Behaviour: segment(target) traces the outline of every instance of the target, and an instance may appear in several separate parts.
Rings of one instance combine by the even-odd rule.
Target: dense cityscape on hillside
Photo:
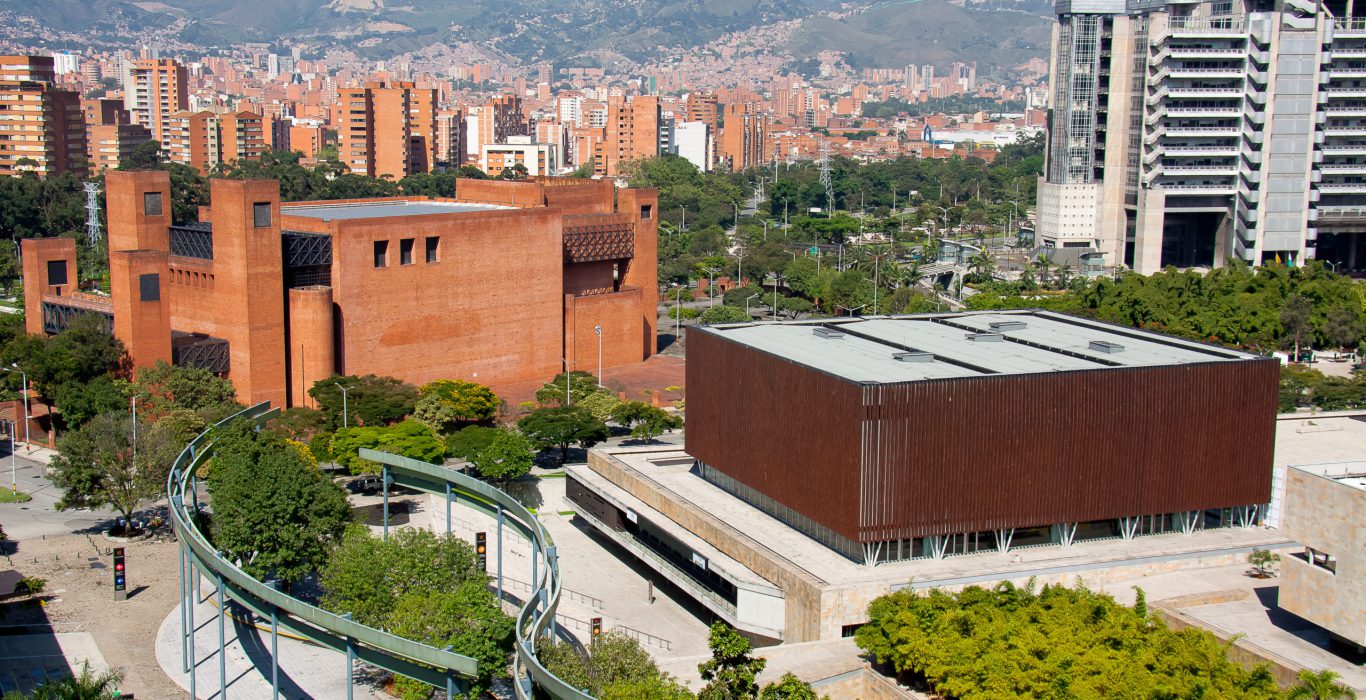
[[[0,699],[290,698],[431,700],[1350,699],[1366,692],[1366,67],[1366,17],[1348,0],[1056,0],[512,0],[0,1],[0,481]]]

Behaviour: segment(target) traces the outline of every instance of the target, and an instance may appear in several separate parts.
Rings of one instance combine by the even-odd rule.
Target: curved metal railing
[[[304,602],[252,577],[216,550],[197,526],[197,470],[213,454],[214,430],[210,427],[190,442],[173,463],[168,479],[171,522],[190,566],[217,583],[226,596],[302,638],[349,654],[366,663],[440,687],[462,686],[477,675],[477,662],[471,658],[376,629]],[[483,482],[436,465],[385,453],[362,449],[361,456],[384,465],[385,476],[397,484],[454,499],[493,514],[502,514],[505,524],[532,542],[533,590],[517,615],[513,680],[518,699],[531,700],[534,687],[556,700],[593,700],[549,672],[536,658],[536,643],[548,628],[554,633],[554,618],[562,588],[553,539],[534,515],[508,494]],[[280,413],[265,401],[222,420],[215,428],[243,418],[260,425]]]

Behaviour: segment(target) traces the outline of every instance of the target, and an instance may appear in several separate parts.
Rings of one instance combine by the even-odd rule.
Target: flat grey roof
[[[300,206],[282,205],[281,210],[282,215],[315,218],[326,221],[440,214],[453,214],[480,211],[507,209],[512,207],[491,204],[423,201],[380,201],[322,205],[310,205]]]
[[[755,323],[714,326],[708,330],[739,343],[855,382],[887,383],[998,374],[1022,374],[1138,366],[1156,366],[1249,360],[1260,356],[1046,311],[976,312],[820,320],[780,323]]]

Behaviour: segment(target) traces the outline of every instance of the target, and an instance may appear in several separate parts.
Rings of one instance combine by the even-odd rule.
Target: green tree
[[[746,322],[752,320],[749,315],[743,309],[732,306],[716,305],[706,309],[699,318],[702,323],[710,325]]]
[[[349,426],[381,426],[396,424],[413,413],[418,396],[417,388],[392,377],[366,375],[362,376],[336,376],[316,382],[308,393],[314,400],[319,410],[327,416],[331,425],[335,427],[343,427],[343,409],[345,405]],[[342,392],[338,385],[346,388],[346,400],[344,405]]]
[[[615,394],[605,389],[598,389],[575,401],[575,405],[586,410],[600,420],[606,421],[611,419],[612,414],[622,402]]]
[[[489,388],[481,384],[460,380],[441,379],[427,384],[419,389],[419,397],[415,404],[413,417],[429,426],[437,433],[443,435],[449,434],[468,424],[485,422],[493,419],[498,411],[500,400]]]
[[[567,643],[556,640],[546,640],[538,645],[538,658],[550,672],[574,687],[582,689],[600,700],[612,699],[623,700],[683,700],[693,698],[692,694],[670,676],[659,671],[653,659],[637,640],[618,630],[609,630],[592,639],[584,655]]]
[[[55,404],[67,426],[80,426],[100,414],[128,410],[130,406],[125,384],[106,373],[82,383],[72,383],[64,385],[59,392]]]
[[[477,453],[472,461],[474,467],[485,480],[505,481],[518,478],[528,473],[533,465],[535,451],[531,441],[518,432],[510,430],[499,430],[489,443]]]
[[[709,646],[713,657],[698,666],[699,673],[706,684],[698,694],[699,700],[737,700],[756,697],[759,690],[756,679],[767,663],[766,659],[752,657],[752,643],[722,621],[712,623],[709,634]]]
[[[1345,352],[1356,345],[1361,337],[1359,315],[1358,310],[1349,306],[1345,306],[1332,309],[1328,312],[1323,332],[1328,342]]]
[[[343,490],[313,467],[284,438],[267,431],[256,432],[249,421],[237,421],[224,428],[217,440],[208,484],[213,506],[211,529],[213,544],[251,575],[261,579],[273,576],[289,585],[300,580],[323,565],[335,543],[339,541],[352,514]]]
[[[16,363],[27,372],[31,388],[41,393],[58,407],[78,405],[83,407],[100,404],[98,397],[108,398],[111,393],[107,387],[95,390],[85,386],[100,377],[108,375],[115,377],[126,376],[129,361],[123,346],[109,331],[106,319],[96,314],[79,314],[73,318],[66,329],[54,336],[25,335],[14,338],[0,353],[5,365]],[[67,423],[73,427],[80,424],[73,420]],[[83,417],[90,417],[85,408]]]
[[[476,425],[470,425],[445,437],[446,456],[453,458],[468,461],[472,461],[478,453],[488,446],[499,433],[500,428]]]
[[[586,449],[606,439],[609,434],[606,424],[578,406],[539,408],[518,421],[518,428],[540,448],[558,447],[560,451],[560,460],[563,464],[567,459],[569,446],[576,444]]]
[[[1280,318],[1287,340],[1292,343],[1297,362],[1301,344],[1312,331],[1311,316],[1313,310],[1311,302],[1306,298],[1297,294],[1287,299],[1281,311]]]
[[[873,600],[868,609],[869,622],[855,632],[856,643],[879,663],[887,664],[899,674],[925,684],[933,694],[968,700],[1008,697],[1112,697],[1116,688],[1124,688],[1126,696],[1149,698],[1226,698],[1230,700],[1274,700],[1281,695],[1266,665],[1247,669],[1227,658],[1227,647],[1210,633],[1194,627],[1174,632],[1153,616],[1119,605],[1109,596],[1078,587],[1048,586],[1037,592],[1032,583],[1022,588],[1006,582],[988,589],[970,585],[959,592],[902,590]]]
[[[449,648],[455,653],[474,658],[478,663],[478,678],[471,681],[466,698],[483,698],[494,680],[507,675],[508,658],[512,652],[515,623],[512,617],[503,612],[498,602],[482,579],[468,579],[453,590],[410,592],[401,596],[387,617],[385,628],[399,636],[442,648]]]
[[[1247,557],[1248,563],[1257,569],[1258,573],[1264,576],[1270,575],[1273,567],[1277,563],[1281,560],[1280,555],[1265,549],[1254,549]]]
[[[163,458],[168,450],[162,444],[168,435],[152,430],[152,424],[139,421],[136,457],[133,448],[133,421],[128,413],[109,413],[97,416],[78,429],[66,432],[58,441],[58,451],[49,464],[54,484],[63,489],[63,495],[56,505],[57,509],[111,507],[128,522],[142,502],[163,494],[169,463]]]
[[[1286,693],[1287,700],[1354,700],[1357,696],[1354,691],[1336,682],[1341,676],[1337,673],[1327,669],[1316,672],[1306,669],[1300,671],[1298,675],[1299,682]]]
[[[146,411],[149,418],[155,420],[174,409],[185,409],[196,411],[236,405],[236,392],[231,382],[205,369],[172,365],[159,360],[155,365],[138,369],[130,388],[130,395],[138,399],[139,412]]]
[[[354,525],[347,529],[339,547],[333,552],[319,572],[319,583],[323,591],[321,606],[335,613],[351,613],[356,621],[371,626],[382,625],[402,597],[456,590],[469,580],[484,586],[487,576],[479,567],[473,547],[459,538],[449,535],[438,535],[424,529],[406,528],[393,530],[387,539],[374,536],[363,525]]]
[[[764,687],[759,696],[759,700],[821,700],[810,684],[802,681],[790,672],[784,674],[779,680]]]
[[[622,402],[613,413],[612,417],[615,422],[631,429],[632,436],[651,442],[659,435],[681,427],[683,423],[681,419],[659,408],[640,401]]]
[[[563,372],[558,374],[536,391],[535,397],[537,402],[544,406],[564,406],[567,392],[572,405],[590,395],[601,390],[596,376],[586,371],[575,370],[569,373],[568,380]]]
[[[330,449],[334,460],[355,474],[380,472],[382,467],[379,463],[361,458],[358,453],[360,448],[369,448],[434,464],[441,463],[446,453],[446,445],[426,425],[415,420],[407,420],[395,426],[385,428],[381,427],[344,428],[336,431],[331,442]]]

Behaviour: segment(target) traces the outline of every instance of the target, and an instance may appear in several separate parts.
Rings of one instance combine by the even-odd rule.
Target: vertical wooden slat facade
[[[988,376],[885,384],[858,384],[726,339],[722,332],[702,329],[689,333],[687,447],[689,454],[856,543],[1258,504],[1269,502],[1279,366],[1272,358],[1160,366]]]
[[[860,403],[859,386],[772,355],[745,348],[717,334],[690,329],[686,370],[687,403],[685,433],[688,453],[846,537],[859,526],[858,484]]]

